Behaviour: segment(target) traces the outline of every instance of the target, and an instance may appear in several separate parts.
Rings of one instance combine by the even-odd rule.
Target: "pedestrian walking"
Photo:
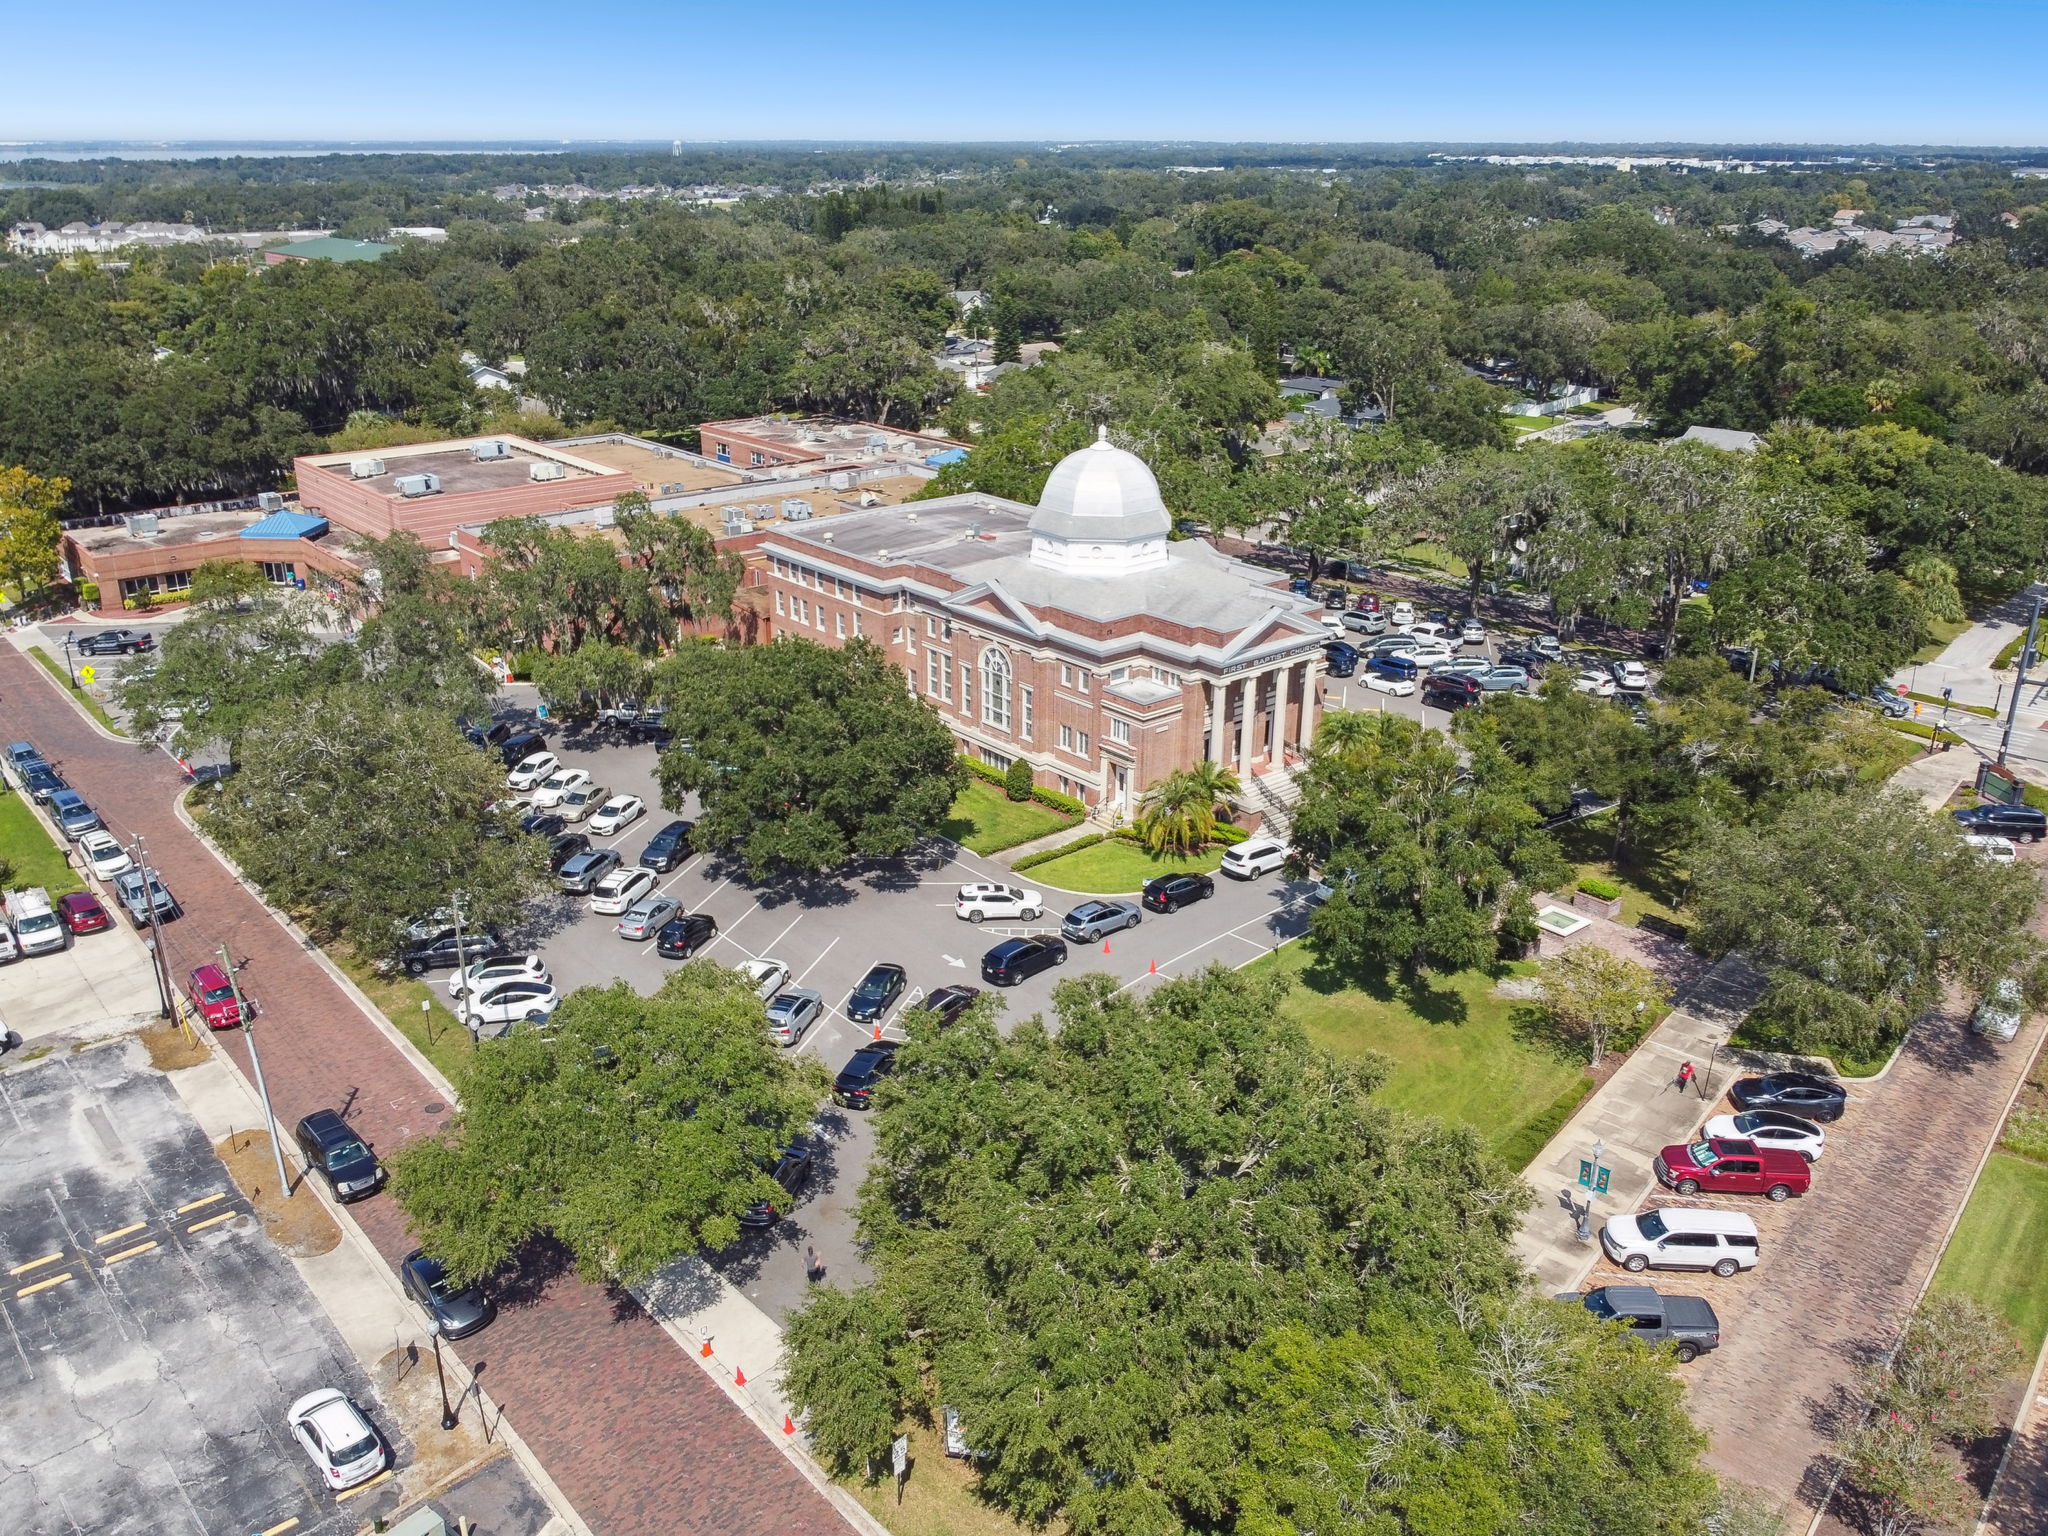
[[[806,1244],[804,1259],[806,1279],[813,1282],[819,1280],[821,1268],[814,1244]]]
[[[1692,1083],[1695,1077],[1695,1069],[1691,1061],[1685,1061],[1677,1073],[1677,1085],[1682,1092]]]

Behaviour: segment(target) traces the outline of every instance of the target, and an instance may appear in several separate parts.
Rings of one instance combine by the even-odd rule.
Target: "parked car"
[[[287,1428],[309,1456],[327,1489],[338,1491],[352,1488],[378,1475],[388,1466],[389,1454],[377,1431],[342,1391],[328,1388],[305,1395],[293,1403],[287,1413]]]
[[[1711,1117],[1701,1129],[1701,1137],[1709,1139],[1745,1139],[1762,1146],[1797,1153],[1809,1163],[1817,1161],[1825,1151],[1826,1133],[1822,1127],[1802,1117],[1780,1110],[1753,1110]]]
[[[2027,1010],[2022,988],[2014,978],[2006,977],[1997,982],[1990,993],[1981,999],[1972,1016],[1972,1027],[1987,1038],[2007,1043],[2014,1039],[2023,1023]]]
[[[783,1192],[783,1199],[756,1201],[737,1218],[741,1226],[756,1229],[771,1227],[796,1204],[809,1181],[813,1159],[811,1150],[799,1144],[784,1148],[767,1172]]]
[[[790,978],[790,968],[786,963],[771,957],[758,957],[742,963],[738,968],[741,975],[745,977],[757,997],[764,1001],[771,999],[780,991]]]
[[[1813,1175],[1806,1159],[1795,1152],[1762,1146],[1748,1139],[1703,1139],[1694,1143],[1666,1145],[1653,1160],[1653,1170],[1660,1181],[1684,1196],[1701,1192],[1734,1194],[1761,1193],[1776,1203],[1809,1191]]]
[[[1662,1207],[1631,1215],[1617,1213],[1601,1229],[1601,1244],[1609,1259],[1633,1274],[1649,1268],[1709,1270],[1724,1278],[1756,1266],[1760,1258],[1760,1243],[1754,1221],[1747,1213],[1680,1207]]]
[[[408,1296],[427,1314],[441,1337],[452,1341],[468,1337],[489,1324],[496,1315],[495,1305],[477,1285],[458,1285],[448,1279],[442,1265],[417,1247],[400,1262],[400,1281]]]
[[[65,791],[68,787],[62,777],[46,763],[36,762],[28,765],[21,774],[22,791],[40,804],[48,804],[55,794]]]
[[[670,959],[689,959],[716,938],[718,931],[716,919],[707,914],[676,914],[656,933],[655,946],[658,956]]]
[[[1102,940],[1110,933],[1135,928],[1142,920],[1142,912],[1138,906],[1127,901],[1112,899],[1098,899],[1085,902],[1068,912],[1063,919],[1060,931],[1063,937],[1076,943],[1092,943]]]
[[[1913,705],[1904,695],[1892,688],[1881,685],[1873,685],[1866,698],[1888,718],[1895,719],[1904,718],[1911,713]]]
[[[465,718],[458,720],[458,725],[469,742],[480,749],[487,750],[499,747],[514,734],[514,727],[508,722],[498,721],[487,724],[472,722]]]
[[[1384,635],[1371,640],[1363,649],[1366,656],[1378,656],[1413,652],[1419,648],[1419,642],[1411,635],[1402,633]]]
[[[39,748],[26,741],[18,741],[8,745],[5,750],[7,766],[18,778],[29,764],[45,761]]]
[[[920,1006],[922,1011],[930,1014],[939,1026],[949,1025],[968,1009],[981,994],[980,989],[962,985],[950,985],[931,992]]]
[[[1220,864],[1220,872],[1242,880],[1254,879],[1281,868],[1285,864],[1289,851],[1286,840],[1269,837],[1259,837],[1250,839],[1226,850]]]
[[[451,922],[437,917],[419,921],[409,926],[402,935],[396,956],[398,965],[413,977],[423,976],[432,970],[445,969],[480,960],[501,950],[503,946],[495,930],[459,928]]]
[[[1325,589],[1322,594],[1322,599],[1325,609],[1340,612],[1348,608],[1350,603],[1350,595],[1344,587],[1331,586]]]
[[[806,1030],[824,1014],[824,1001],[820,993],[808,988],[785,988],[768,1001],[766,1012],[768,1029],[771,1039],[782,1046],[793,1046],[799,1043]]]
[[[12,930],[4,920],[0,920],[0,965],[15,963],[22,958],[22,952]],[[0,1036],[0,1053],[8,1048],[5,1036]]]
[[[116,629],[103,631],[76,639],[74,648],[79,655],[89,656],[112,655],[130,655],[149,651],[155,648],[156,638],[148,632],[129,629]]]
[[[1963,836],[1962,843],[1983,858],[1993,863],[2012,863],[2018,861],[2015,844],[2003,837],[1988,833],[1971,833]]]
[[[1483,623],[1475,617],[1466,617],[1459,626],[1459,632],[1461,643],[1468,646],[1485,644],[1487,633]]]
[[[223,968],[216,964],[207,964],[194,969],[188,977],[187,995],[193,1009],[209,1028],[217,1030],[239,1027],[243,1022],[241,1004],[231,979]]]
[[[1388,676],[1374,673],[1366,677],[1365,686],[1368,690],[1395,697],[1409,697],[1418,693],[1420,684],[1412,677]]]
[[[528,730],[514,733],[503,738],[497,749],[501,759],[508,771],[514,770],[532,756],[545,754],[545,738],[540,732]],[[543,779],[553,772],[558,763],[538,775]]]
[[[498,983],[487,989],[479,988],[464,996],[455,1006],[457,1017],[473,1031],[480,1032],[487,1028],[502,1032],[522,1022],[538,1026],[544,1024],[560,1004],[560,993],[549,983],[523,979]]]
[[[593,913],[604,915],[620,915],[652,891],[658,878],[653,871],[637,866],[627,866],[615,869],[601,878],[591,887],[590,908]]]
[[[874,965],[849,994],[846,1010],[848,1018],[855,1022],[868,1023],[879,1021],[905,989],[907,978],[904,969],[899,965],[884,962]]]
[[[77,791],[66,788],[55,792],[49,797],[48,808],[54,822],[67,839],[74,842],[87,833],[102,829],[101,820]]]
[[[1360,653],[1351,645],[1338,641],[1331,641],[1324,646],[1324,671],[1332,677],[1349,677],[1355,672],[1360,660]]]
[[[293,1137],[308,1168],[320,1174],[328,1183],[336,1199],[345,1203],[373,1194],[386,1178],[385,1171],[363,1139],[332,1109],[315,1111],[299,1121]]]
[[[1146,909],[1170,914],[1193,902],[1208,898],[1214,894],[1214,882],[1208,875],[1183,873],[1157,876],[1145,881],[1141,893],[1141,903]]]
[[[1390,621],[1395,628],[1404,629],[1416,623],[1416,611],[1412,602],[1401,600],[1394,603],[1389,613]]]
[[[1510,692],[1526,688],[1530,682],[1530,675],[1526,669],[1518,665],[1495,665],[1483,673],[1475,674],[1475,679],[1484,692]]]
[[[1846,1106],[1847,1093],[1838,1082],[1799,1072],[1781,1072],[1758,1077],[1738,1079],[1731,1087],[1729,1095],[1739,1110],[1780,1109],[1821,1122],[1832,1123],[1840,1118]]]
[[[675,820],[668,823],[655,833],[637,859],[637,864],[664,874],[671,872],[688,858],[691,851],[688,840],[695,824],[684,820]]]
[[[1619,691],[1634,693],[1646,691],[1651,685],[1651,679],[1648,669],[1642,662],[1632,659],[1611,660],[1608,664],[1608,670]]]
[[[553,752],[538,751],[520,760],[507,774],[507,788],[520,791],[535,791],[558,771],[561,765]]]
[[[1954,809],[1950,815],[1964,830],[1974,833],[1994,834],[2014,841],[2025,840],[2038,842],[2048,835],[2048,813],[2030,805],[1983,804]]]
[[[1411,650],[1373,656],[1366,663],[1369,687],[1374,678],[1390,681],[1412,682],[1420,675],[1421,667]]]
[[[1043,896],[1037,891],[995,883],[970,883],[959,887],[955,905],[956,917],[978,924],[989,918],[1036,921],[1043,912]]]
[[[631,795],[615,795],[589,814],[588,825],[591,834],[595,836],[613,835],[623,830],[644,815],[644,802],[640,797]]]
[[[83,935],[112,928],[112,918],[97,897],[87,892],[72,892],[57,899],[56,906],[58,914],[73,935]]]
[[[580,768],[562,767],[532,789],[532,805],[538,809],[548,809],[558,806],[568,793],[591,782],[592,776],[588,770]]]
[[[586,784],[568,791],[559,803],[558,810],[566,822],[573,824],[583,822],[612,799],[613,793],[609,786],[598,784]],[[595,827],[589,829],[593,835],[599,835]]]
[[[618,868],[623,861],[616,849],[588,847],[588,838],[579,833],[572,835],[583,838],[582,850],[573,854],[557,867],[558,884],[564,891],[573,894],[587,894],[602,879]]]
[[[875,1040],[861,1046],[836,1076],[831,1092],[833,1102],[843,1108],[866,1110],[871,1107],[873,1093],[883,1079],[893,1071],[897,1041]]]
[[[1433,674],[1422,684],[1422,700],[1424,704],[1447,710],[1456,710],[1468,707],[1479,702],[1484,692],[1473,678],[1459,674]]]
[[[1549,659],[1531,646],[1501,651],[1497,665],[1519,667],[1532,678],[1541,678]]]
[[[84,833],[79,840],[78,850],[89,872],[105,883],[134,868],[133,859],[111,834],[103,830]]]
[[[1679,1363],[1689,1363],[1720,1345],[1720,1328],[1717,1314],[1703,1297],[1664,1294],[1648,1286],[1610,1285],[1583,1294],[1567,1293],[1557,1299],[1582,1304],[1593,1316],[1628,1327],[1632,1337],[1649,1346],[1672,1345]]]
[[[1431,662],[1426,669],[1431,676],[1463,676],[1477,679],[1492,670],[1493,664],[1482,656],[1459,656],[1453,655]]]
[[[51,903],[46,891],[37,886],[6,893],[5,901],[6,915],[21,953],[29,955],[57,952],[66,948],[70,940],[69,931]]]
[[[549,811],[529,811],[520,817],[518,824],[519,830],[525,834],[539,837],[554,838],[566,830],[566,825],[560,815]]]
[[[640,898],[620,916],[616,929],[620,938],[641,943],[652,938],[680,909],[680,903],[673,898],[655,891]]]
[[[1068,956],[1068,947],[1064,940],[1057,938],[1021,938],[1007,940],[990,949],[982,958],[980,972],[983,979],[996,986],[1014,986],[1046,969],[1065,964]]]
[[[1612,698],[1618,689],[1613,677],[1604,671],[1589,669],[1579,672],[1572,685],[1573,691],[1603,698]]]
[[[1346,629],[1363,635],[1374,636],[1385,634],[1389,628],[1387,617],[1379,612],[1361,608],[1353,608],[1342,612],[1339,623]]]
[[[1456,653],[1449,640],[1420,640],[1408,653],[1425,671],[1437,662],[1449,659]]]
[[[1407,630],[1419,643],[1438,642],[1448,651],[1453,647],[1450,626],[1442,619],[1431,617],[1411,623]]]
[[[136,929],[150,926],[152,920],[160,923],[172,920],[180,915],[182,910],[159,876],[154,872],[131,868],[116,877],[114,883],[115,896]]]
[[[458,999],[473,989],[488,989],[505,982],[523,980],[552,983],[551,973],[541,955],[509,952],[495,952],[456,970],[447,983],[447,990],[451,999]]]

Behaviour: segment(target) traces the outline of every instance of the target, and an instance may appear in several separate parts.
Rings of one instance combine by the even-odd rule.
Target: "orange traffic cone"
[[[879,1042],[883,1038],[881,1024],[877,1021],[874,1026],[872,1039]]]
[[[739,1386],[746,1386],[746,1377],[743,1369],[737,1369],[735,1373],[735,1384]]]
[[[1106,938],[1103,943],[1102,953],[1106,955],[1111,954],[1111,944]]]
[[[708,1358],[712,1356],[713,1352],[711,1341],[707,1338],[703,1343],[699,1354],[703,1357]]]
[[[1158,969],[1156,959],[1150,962],[1149,974],[1154,975],[1158,975]]]
[[[786,1434],[795,1434],[796,1427],[789,1415],[785,1413],[783,1424],[783,1432]]]

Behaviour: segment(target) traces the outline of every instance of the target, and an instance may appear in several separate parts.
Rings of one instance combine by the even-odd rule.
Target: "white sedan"
[[[608,835],[620,832],[644,815],[645,807],[642,798],[631,795],[614,795],[588,817],[588,829],[591,835]]]
[[[764,957],[744,962],[739,968],[740,973],[746,978],[758,997],[764,1001],[773,998],[788,982],[790,974],[789,968],[785,963],[773,958]]]
[[[489,956],[466,967],[457,969],[446,984],[451,998],[460,998],[472,989],[489,990],[498,984],[516,981],[535,981],[546,984],[551,982],[551,974],[541,956],[501,954]]]
[[[1703,1137],[1748,1140],[1762,1147],[1771,1147],[1798,1152],[1810,1163],[1819,1160],[1824,1150],[1827,1135],[1821,1126],[1802,1117],[1780,1110],[1754,1110],[1709,1118],[1701,1133]]]
[[[491,1026],[514,1026],[521,1022],[544,1024],[560,1004],[560,994],[550,985],[535,980],[504,983],[459,1001],[456,1012],[461,1021],[473,1030]]]
[[[1367,673],[1363,682],[1367,689],[1398,697],[1412,696],[1419,690],[1415,678],[1389,677],[1374,673]]]
[[[1601,671],[1585,670],[1578,675],[1573,684],[1573,691],[1609,699],[1616,693],[1616,683],[1611,675]]]
[[[655,871],[639,866],[629,866],[615,870],[598,881],[591,893],[591,909],[594,913],[615,916],[622,914],[653,889],[658,878]]]
[[[359,1485],[385,1469],[389,1453],[376,1430],[343,1392],[330,1388],[310,1393],[293,1403],[287,1413],[287,1425],[318,1470],[327,1488],[338,1491]]]
[[[572,791],[590,783],[592,776],[588,771],[580,768],[562,768],[534,788],[531,805],[538,810],[555,807]]]
[[[2012,863],[2017,861],[2017,851],[2014,843],[2003,837],[1987,834],[1972,834],[1961,837],[1962,844],[1983,858],[1994,863]]]
[[[506,786],[517,791],[527,791],[532,790],[553,775],[561,766],[559,759],[552,752],[537,752],[520,761],[507,775]]]
[[[1043,911],[1043,898],[1040,892],[994,883],[972,883],[959,887],[955,905],[956,917],[978,924],[989,918],[1035,921]]]
[[[79,840],[78,848],[90,872],[99,880],[108,881],[134,868],[133,860],[110,833],[103,830],[95,830],[84,834]]]

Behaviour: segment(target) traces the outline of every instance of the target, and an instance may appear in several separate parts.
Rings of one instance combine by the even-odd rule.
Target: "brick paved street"
[[[601,1536],[754,1536],[844,1532],[844,1519],[630,1299],[563,1275],[548,1276],[463,1353],[584,1520]],[[280,1119],[288,1125],[314,1108],[339,1107],[376,1148],[387,1153],[439,1124],[447,1108],[385,1037],[177,820],[172,806],[183,778],[168,757],[96,735],[33,663],[10,647],[0,646],[0,711],[10,736],[33,738],[124,841],[136,832],[187,915],[164,930],[172,974],[178,976],[223,941],[246,967],[245,984],[263,1006],[263,1065]],[[411,1247],[397,1205],[381,1195],[349,1210],[388,1261]],[[247,1067],[238,1033],[219,1039]]]

